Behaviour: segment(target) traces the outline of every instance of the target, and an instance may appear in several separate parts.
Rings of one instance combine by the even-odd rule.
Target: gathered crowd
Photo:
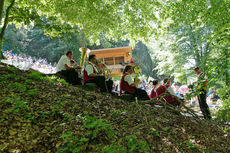
[[[28,56],[24,56],[19,54],[15,54],[11,51],[5,51],[3,54],[3,55],[5,58],[6,59],[1,62],[3,62],[10,65],[15,65],[13,66],[17,67],[22,70],[29,70],[31,68],[37,71],[41,72],[45,74],[52,74],[56,73],[56,64],[52,65],[51,63],[48,63],[46,59],[42,59],[40,58],[38,59],[34,57]]]
[[[188,92],[188,87],[182,92],[179,87],[175,85],[171,85],[171,80],[168,78],[163,79],[161,85],[158,80],[153,80],[148,82],[144,79],[140,80],[134,70],[135,68],[134,63],[127,64],[123,71],[123,75],[121,80],[113,80],[109,73],[106,73],[107,66],[101,61],[96,58],[96,55],[89,55],[86,66],[77,66],[73,58],[73,52],[69,51],[64,55],[60,59],[58,63],[53,65],[48,63],[47,60],[42,59],[38,59],[28,56],[23,56],[11,53],[13,51],[5,51],[3,56],[7,59],[1,61],[13,65],[21,69],[26,70],[31,68],[46,74],[56,74],[62,77],[69,83],[73,85],[84,85],[90,83],[94,83],[102,93],[108,93],[119,96],[126,95],[130,95],[132,100],[144,100],[157,99],[158,101],[157,106],[161,100],[161,102],[174,106],[180,109],[184,100],[185,93]],[[201,71],[199,67],[194,68],[194,73],[197,74],[198,78],[196,83],[197,91],[201,91],[197,97],[201,111],[205,119],[211,119],[210,111],[206,101],[207,95],[207,80],[205,74]]]

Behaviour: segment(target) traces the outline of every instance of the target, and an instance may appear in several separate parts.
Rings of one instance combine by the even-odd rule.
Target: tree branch
[[[8,23],[9,14],[10,10],[13,6],[15,2],[15,0],[12,0],[10,5],[9,6],[6,11],[6,15],[4,21],[4,25],[1,31],[0,36],[0,43],[2,41],[4,34],[5,31],[7,27]]]

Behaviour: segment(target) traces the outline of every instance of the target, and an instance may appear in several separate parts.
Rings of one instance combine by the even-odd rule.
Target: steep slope
[[[0,64],[0,147],[0,152],[11,152],[15,151],[20,152],[94,152],[183,152],[230,152],[230,140],[229,129],[223,126],[203,120],[192,117],[187,117],[165,107],[161,108],[151,106],[151,102],[146,102],[130,103],[114,97],[84,90],[78,87],[69,86],[62,80],[52,77],[45,77],[36,72],[24,72],[12,67]]]

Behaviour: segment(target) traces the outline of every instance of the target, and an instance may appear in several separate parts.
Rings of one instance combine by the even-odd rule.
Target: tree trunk
[[[224,51],[225,55],[226,58],[225,59],[226,64],[225,62],[225,68],[224,66],[225,70],[225,82],[227,86],[230,86],[229,70],[229,62],[230,64],[229,59],[228,49],[225,49],[225,53]]]
[[[3,11],[4,7],[4,4],[5,0],[0,0],[0,23],[1,25]]]
[[[4,20],[4,24],[0,34],[0,59],[4,58],[1,56],[2,52],[2,48],[1,50],[2,45],[3,37],[8,24],[9,13],[11,8],[12,8],[15,2],[15,0],[12,0],[10,5],[8,7],[6,11],[6,15]],[[4,0],[0,0],[0,3],[4,3]],[[3,7],[2,5],[0,9]],[[1,18],[2,20],[2,17]]]
[[[2,53],[2,49],[1,46],[3,45],[0,45],[0,60],[3,59]],[[2,44],[2,40],[0,38],[0,44]]]
[[[199,68],[200,64],[200,55],[198,50],[196,48],[195,53],[195,58],[196,66],[198,66]]]

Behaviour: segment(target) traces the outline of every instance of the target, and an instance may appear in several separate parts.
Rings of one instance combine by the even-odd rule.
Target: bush
[[[222,101],[223,107],[221,107],[219,111],[215,114],[217,118],[216,119],[217,121],[226,122],[230,122],[230,96],[229,98],[230,94],[229,96],[230,92],[230,88],[226,86],[224,86],[224,87],[218,90],[217,92],[220,97],[220,98]]]

